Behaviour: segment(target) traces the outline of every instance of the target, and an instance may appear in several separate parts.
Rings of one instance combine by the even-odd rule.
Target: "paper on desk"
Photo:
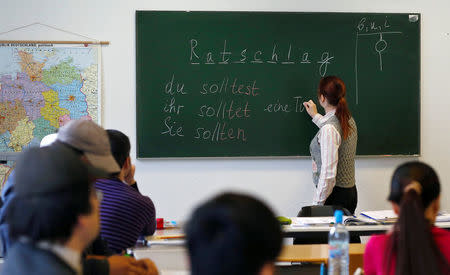
[[[355,218],[352,220],[357,221],[362,223],[371,224],[379,224],[379,222],[370,218],[366,217],[368,216],[358,215],[357,218]],[[348,219],[345,221],[350,221],[351,223],[352,219],[349,220],[348,220]]]
[[[397,217],[393,210],[381,210],[377,211],[367,211],[361,212],[361,216],[362,215],[375,220],[381,220],[396,219]]]
[[[450,222],[450,214],[445,212],[439,212],[439,213],[436,218],[436,222]]]
[[[183,239],[179,239],[175,240],[155,240],[147,241],[147,246],[157,245],[174,246],[179,246],[184,245],[186,241]]]
[[[331,216],[326,216],[328,217],[297,217],[291,218],[292,224],[291,222],[291,226],[295,227],[310,226],[327,226],[334,223],[335,222],[335,218]],[[359,224],[363,223],[370,224],[375,224],[379,223],[369,218],[362,216],[355,217],[353,216],[344,216],[343,219],[344,224],[349,225],[349,224],[353,225],[353,223]]]
[[[329,225],[330,223],[334,223],[335,219],[334,217],[330,216],[328,217],[297,217],[291,218],[292,221],[291,226],[300,226],[319,225]]]
[[[188,275],[191,273],[188,271],[170,270],[166,270],[162,269],[164,270],[160,270],[160,274],[163,275]]]
[[[383,210],[379,211],[367,211],[361,212],[361,216],[362,215],[374,220],[378,220],[382,221],[383,220],[396,219],[397,217],[393,210]],[[450,222],[450,214],[445,212],[439,212],[439,213],[436,217],[436,222]]]

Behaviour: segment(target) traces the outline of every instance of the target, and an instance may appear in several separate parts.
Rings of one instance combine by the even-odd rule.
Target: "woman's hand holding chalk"
[[[313,118],[317,113],[317,108],[315,103],[311,100],[310,100],[306,102],[303,102],[303,106],[304,106],[308,114]]]

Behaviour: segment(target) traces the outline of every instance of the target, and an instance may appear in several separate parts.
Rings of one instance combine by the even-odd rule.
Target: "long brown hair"
[[[450,274],[450,267],[447,261],[440,251],[435,242],[431,230],[430,221],[426,220],[424,210],[439,196],[440,190],[440,185],[438,177],[434,169],[422,162],[415,161],[405,163],[397,168],[394,173],[391,182],[391,191],[388,199],[400,206],[398,221],[394,226],[394,230],[389,239],[387,247],[389,252],[385,254],[384,263],[385,271],[388,275],[392,265],[392,258],[395,254],[397,259],[395,274],[427,274],[431,275],[440,274]],[[416,184],[418,188],[409,188]]]
[[[343,81],[339,77],[335,76],[328,76],[322,78],[319,83],[318,92],[318,96],[323,95],[332,106],[336,106],[336,112],[335,114],[339,121],[341,126],[344,140],[348,138],[351,128],[349,121],[351,114],[349,109],[345,98],[346,92],[346,87]]]

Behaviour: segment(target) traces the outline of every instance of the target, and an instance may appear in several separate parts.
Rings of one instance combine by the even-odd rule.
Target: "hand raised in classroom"
[[[134,179],[135,171],[135,165],[130,163],[130,170],[129,168],[128,173],[125,174],[125,179],[124,177],[125,182],[129,185],[132,185],[136,183],[136,180]]]
[[[303,106],[304,106],[308,114],[313,118],[317,113],[317,108],[315,103],[311,100],[310,100],[306,102],[303,102]]]

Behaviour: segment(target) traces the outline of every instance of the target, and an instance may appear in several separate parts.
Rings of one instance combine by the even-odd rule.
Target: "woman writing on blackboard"
[[[357,128],[354,120],[351,116],[345,97],[346,93],[346,88],[344,82],[339,78],[335,76],[328,76],[320,79],[318,90],[318,98],[319,104],[325,109],[325,115],[318,114],[316,104],[311,100],[303,103],[308,114],[313,118],[312,120],[320,129],[311,142],[310,148],[313,164],[313,180],[317,189],[313,199],[313,204],[320,205],[337,205],[345,208],[354,213],[357,203],[357,190],[355,184],[355,167],[354,163],[357,141]]]

